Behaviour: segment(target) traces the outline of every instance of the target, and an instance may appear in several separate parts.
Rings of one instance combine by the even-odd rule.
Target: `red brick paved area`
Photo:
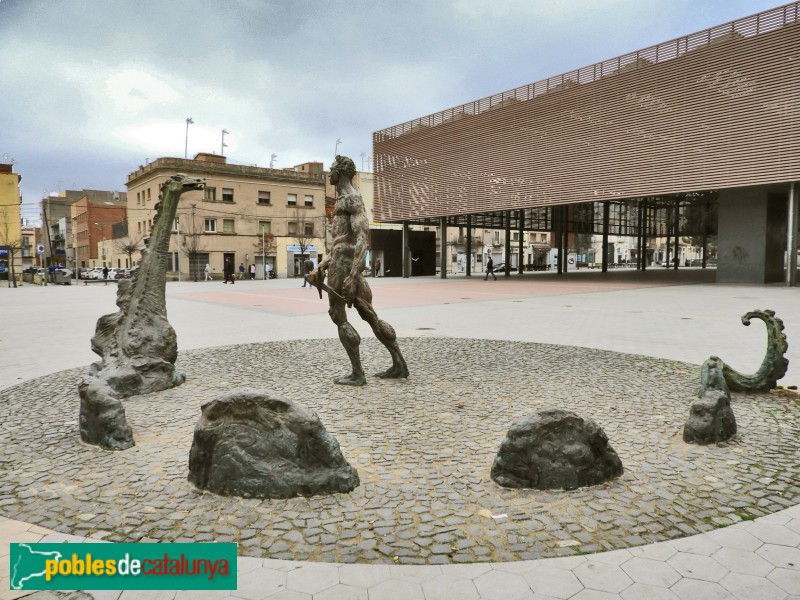
[[[695,270],[675,273],[657,271],[644,274],[633,272],[599,273],[583,272],[560,276],[553,274],[499,276],[497,280],[484,281],[479,275],[470,279],[462,276],[443,280],[436,278],[421,278],[414,282],[391,278],[369,279],[374,295],[373,303],[376,309],[424,306],[512,299],[525,297],[588,293],[695,283],[713,282],[714,271],[703,272]],[[175,298],[222,305],[237,306],[285,316],[325,313],[328,308],[327,298],[320,299],[316,291],[298,286],[290,289],[248,289],[248,282],[243,282],[234,289],[226,287],[218,290],[175,294]]]

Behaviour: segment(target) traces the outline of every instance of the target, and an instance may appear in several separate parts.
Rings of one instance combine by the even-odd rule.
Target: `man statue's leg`
[[[378,378],[406,378],[409,374],[407,366],[396,340],[396,334],[392,326],[378,317],[371,303],[371,293],[367,288],[368,297],[360,295],[356,297],[354,304],[361,318],[368,322],[377,338],[388,350],[392,359],[392,366],[384,372],[375,373]]]
[[[351,362],[352,370],[351,374],[335,378],[333,382],[344,385],[361,386],[366,385],[366,378],[361,364],[359,351],[360,337],[358,333],[347,320],[346,313],[346,308],[344,302],[331,299],[329,314],[334,322],[337,326],[340,340],[346,351]]]

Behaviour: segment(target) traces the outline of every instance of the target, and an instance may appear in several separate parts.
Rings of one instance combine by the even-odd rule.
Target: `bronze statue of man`
[[[360,386],[365,385],[366,381],[359,354],[360,336],[347,319],[346,308],[355,306],[361,318],[368,322],[378,339],[388,350],[392,358],[392,367],[375,375],[382,378],[408,378],[408,368],[397,343],[395,331],[389,324],[379,318],[372,305],[372,292],[363,274],[369,242],[369,222],[361,195],[351,183],[357,169],[351,158],[337,155],[330,172],[330,182],[336,186],[337,197],[333,212],[332,242],[329,254],[306,278],[320,289],[327,272],[328,283],[329,314],[338,328],[339,337],[349,357],[352,367],[352,373],[333,379],[338,384]]]

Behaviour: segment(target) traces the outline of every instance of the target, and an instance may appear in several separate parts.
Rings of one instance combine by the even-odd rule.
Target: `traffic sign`
[[[40,243],[38,244],[37,245],[37,253],[43,255],[45,252],[45,248],[44,244]]]

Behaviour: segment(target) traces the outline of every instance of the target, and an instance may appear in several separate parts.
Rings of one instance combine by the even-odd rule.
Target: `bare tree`
[[[299,247],[301,256],[307,258],[307,250],[311,244],[312,239],[315,237],[316,229],[313,219],[309,218],[306,212],[296,208],[294,211],[294,220],[289,223],[289,236],[294,239],[295,245]],[[294,224],[294,231],[291,230]]]
[[[128,236],[114,240],[114,248],[119,252],[127,254],[129,261],[131,268],[134,264],[132,258],[133,254],[142,251],[142,246],[143,238],[140,234],[133,237]]]
[[[185,232],[181,232],[181,247],[179,250],[186,255],[189,261],[189,274],[193,281],[198,281],[205,266],[199,264],[200,260],[200,255],[206,250],[203,236],[204,232],[197,224],[195,217],[196,215],[196,210],[193,204],[192,215]]]
[[[5,247],[8,252],[9,268],[10,270],[8,282],[8,288],[17,287],[15,268],[15,257],[22,249],[21,237],[14,237],[12,233],[11,221],[14,217],[10,215],[8,209],[5,207],[0,210],[0,247]]]
[[[265,257],[275,251],[277,245],[275,236],[271,233],[257,233],[257,239],[253,245],[256,254],[259,254]]]

